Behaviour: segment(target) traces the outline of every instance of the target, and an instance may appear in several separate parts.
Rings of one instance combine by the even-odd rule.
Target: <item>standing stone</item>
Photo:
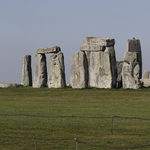
[[[143,79],[149,78],[149,71],[145,70],[147,71],[144,71],[144,74]]]
[[[134,52],[125,52],[124,57],[124,61],[122,70],[122,74],[123,88],[126,88],[137,89],[141,87],[140,76],[140,67],[138,59],[139,57],[138,58],[138,53]]]
[[[86,88],[88,86],[87,71],[87,60],[85,56],[85,53],[80,51],[81,52],[76,52],[73,56],[71,62],[70,76],[70,80],[72,88]]]
[[[36,54],[35,58],[36,60],[36,64],[34,72],[34,78],[33,87],[36,88],[46,87],[47,81],[47,71],[46,58],[45,54]]]
[[[142,78],[142,56],[141,47],[140,40],[138,39],[132,38],[134,39],[128,39],[126,42],[126,52],[137,52],[138,54],[138,60],[140,67],[140,72],[139,77]]]
[[[110,61],[112,73],[112,81],[113,79],[112,83],[112,87],[116,88],[114,87],[116,87],[117,77],[117,71],[116,58],[115,51],[114,47],[106,47],[105,52],[108,52],[110,55]]]
[[[96,87],[99,88],[111,88],[113,87],[113,83],[112,72],[111,65],[110,54],[107,52],[97,52],[97,54],[95,58],[95,77]]]
[[[118,61],[116,62],[117,66],[117,75],[118,73],[117,78],[117,87],[120,88],[122,87],[122,71],[123,61]]]
[[[66,86],[65,75],[65,69],[64,60],[64,56],[62,52],[57,52],[59,53],[52,53],[50,57],[49,66],[49,70],[48,85],[49,88],[64,88]]]
[[[23,61],[22,76],[22,80],[21,84],[24,86],[32,86],[32,76],[31,61],[31,55],[24,55],[23,57]]]

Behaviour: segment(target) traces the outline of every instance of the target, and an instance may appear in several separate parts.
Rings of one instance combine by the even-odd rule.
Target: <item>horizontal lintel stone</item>
[[[61,50],[59,46],[51,46],[53,47],[49,47],[41,48],[37,49],[36,53],[41,54],[55,53],[60,52],[58,51],[62,51]]]
[[[81,47],[80,45],[80,50],[83,51],[94,51],[92,52],[97,51],[104,51],[105,50],[105,46],[95,45],[82,45]]]
[[[115,42],[115,39],[109,38],[104,38],[90,37],[85,37],[83,40],[83,45],[98,45],[103,46],[110,47],[114,46]]]

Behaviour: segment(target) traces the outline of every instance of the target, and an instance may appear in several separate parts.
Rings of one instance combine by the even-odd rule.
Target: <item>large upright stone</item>
[[[70,80],[72,88],[86,88],[88,86],[87,73],[87,61],[85,55],[85,53],[80,51],[81,52],[76,52],[73,56],[71,62],[70,76]]]
[[[64,60],[64,56],[62,52],[57,52],[59,53],[52,53],[50,57],[49,66],[49,70],[48,85],[49,88],[64,88],[66,86],[65,75],[65,69]]]
[[[112,74],[111,65],[110,54],[107,52],[97,52],[97,54],[95,58],[95,77],[96,87],[99,88],[112,88],[113,86],[113,81]]]
[[[123,88],[126,88],[137,89],[141,87],[140,76],[140,67],[138,59],[139,57],[138,58],[138,53],[134,52],[125,52],[124,57],[124,61],[122,70],[122,74]]]
[[[31,61],[31,55],[24,55],[23,58],[23,62],[22,75],[22,79],[21,84],[24,86],[32,86],[32,76]]]
[[[143,79],[145,79],[149,78],[149,71],[145,70],[147,71],[144,71]]]
[[[137,52],[138,54],[138,60],[140,67],[140,72],[139,77],[142,78],[142,56],[141,47],[140,40],[138,39],[132,38],[134,39],[128,39],[126,42],[126,52]]]
[[[36,54],[35,58],[36,60],[36,64],[34,72],[34,78],[33,87],[35,88],[46,87],[47,81],[47,71],[46,58],[45,54]]]
[[[62,50],[60,48],[59,46],[51,46],[53,47],[49,47],[41,48],[37,49],[36,53],[41,54],[53,53],[57,53]]]
[[[120,88],[122,87],[122,71],[123,61],[116,61],[117,67],[117,87]]]

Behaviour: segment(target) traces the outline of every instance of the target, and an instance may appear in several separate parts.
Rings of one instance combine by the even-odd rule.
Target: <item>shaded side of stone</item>
[[[125,52],[124,57],[124,61],[122,71],[122,76],[123,88],[137,89],[141,87],[140,76],[140,67],[138,59],[139,57],[138,58],[138,53],[134,52]]]
[[[117,67],[117,87],[120,88],[122,87],[122,71],[123,61],[116,61]]]
[[[126,42],[126,52],[137,52],[138,54],[138,60],[140,67],[140,78],[142,78],[142,56],[141,47],[140,40],[136,39],[128,39]]]
[[[149,71],[145,70],[147,71],[144,71],[143,79],[145,79],[149,78]]]
[[[66,86],[65,73],[64,57],[64,56],[62,52],[57,52],[59,53],[52,53],[50,57],[49,66],[49,70],[48,85],[49,88],[64,88]]]
[[[47,81],[47,69],[46,58],[45,54],[36,54],[35,58],[36,62],[35,70],[34,71],[34,78],[33,87],[36,88],[46,87]]]
[[[114,47],[106,47],[105,52],[108,52],[110,55],[110,61],[112,72],[112,81],[113,79],[112,84],[113,84],[112,87],[115,88],[116,87],[117,77],[117,71],[116,58],[115,51]]]
[[[32,86],[32,75],[31,60],[31,55],[24,55],[23,58],[23,62],[22,75],[22,79],[21,84],[24,86]]]
[[[37,49],[36,53],[41,54],[53,53],[57,53],[62,50],[60,48],[59,46],[51,46],[53,47],[49,47],[41,48]]]
[[[111,65],[111,61],[110,54],[107,52],[97,52],[97,54],[95,58],[95,79],[96,87],[99,88],[112,88],[113,86],[112,72]]]
[[[73,56],[71,62],[70,76],[70,80],[72,88],[86,88],[88,85],[87,72],[88,74],[87,69],[87,60],[85,54],[86,53],[79,51],[81,52],[76,52]]]

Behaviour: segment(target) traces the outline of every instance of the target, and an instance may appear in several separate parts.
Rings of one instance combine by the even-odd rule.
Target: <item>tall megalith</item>
[[[59,51],[58,53],[53,53],[50,55],[49,68],[48,86],[50,88],[64,88],[66,85],[65,76],[65,72],[64,57],[63,53]]]
[[[140,68],[139,78],[141,79],[142,77],[142,56],[141,47],[140,40],[139,39],[135,39],[134,36],[132,39],[128,39],[126,42],[126,52],[137,52],[138,54],[138,60],[137,60],[139,64]]]
[[[141,87],[140,76],[140,65],[138,60],[139,56],[137,55],[140,55],[136,52],[125,52],[124,57],[124,61],[122,69],[122,76],[123,88],[126,88],[137,89]]]
[[[24,86],[32,86],[32,75],[31,60],[31,55],[24,55],[23,58],[23,62],[22,75],[22,79],[21,84]]]
[[[36,54],[35,58],[36,62],[35,70],[34,71],[34,78],[33,87],[36,88],[46,87],[47,81],[47,69],[46,58],[45,54]]]
[[[81,52],[76,52],[73,56],[71,62],[70,76],[70,80],[72,88],[86,88],[88,86],[87,73],[87,62],[86,58],[85,53],[80,51]]]
[[[149,71],[147,70],[145,71],[144,72],[143,79],[145,79],[149,78]]]

